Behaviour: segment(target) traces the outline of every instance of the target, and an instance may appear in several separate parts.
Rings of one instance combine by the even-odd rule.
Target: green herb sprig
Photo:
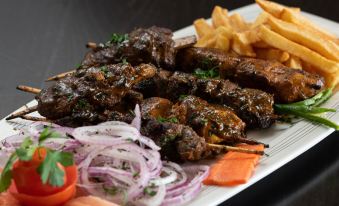
[[[212,68],[207,70],[203,70],[203,69],[198,68],[194,70],[193,74],[197,77],[202,79],[213,78],[220,78],[219,73],[217,68]]]
[[[158,117],[157,120],[160,122],[165,122],[178,123],[179,122],[177,118],[175,117],[166,118],[162,117]]]
[[[128,34],[120,34],[114,33],[111,35],[111,39],[106,43],[106,45],[115,44],[120,44],[125,41],[128,40]]]
[[[202,79],[211,78],[220,78],[218,66],[219,65],[214,62],[212,57],[206,57],[200,61],[199,68],[195,69],[193,73],[193,74],[199,78],[204,78]]]
[[[276,111],[280,113],[290,114],[293,115],[301,117],[310,121],[325,125],[329,127],[336,129],[334,130],[339,130],[339,125],[334,122],[330,121],[330,120],[320,116],[319,115],[326,112],[336,112],[336,109],[318,107],[325,102],[331,97],[332,93],[332,88],[329,88],[319,93],[313,97],[299,102],[288,104],[275,104],[274,106]]]
[[[57,138],[61,135],[47,127],[41,132],[38,140],[38,144],[34,144],[30,137],[26,137],[20,146],[15,151],[10,157],[5,166],[1,174],[0,179],[0,193],[6,191],[9,187],[11,183],[12,175],[12,171],[14,163],[19,159],[21,161],[31,161],[35,152],[41,145],[44,141],[50,138]],[[42,182],[46,185],[47,181],[50,185],[58,187],[64,185],[64,172],[56,165],[59,163],[65,167],[70,166],[74,164],[73,159],[73,155],[72,153],[56,151],[46,148],[47,153],[45,158],[37,170],[41,177]]]

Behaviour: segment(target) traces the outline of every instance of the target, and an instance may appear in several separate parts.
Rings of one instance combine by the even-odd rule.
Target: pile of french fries
[[[204,19],[197,19],[194,23],[195,29],[198,36],[198,41],[195,46],[202,47],[218,48],[223,50],[231,55],[245,56],[278,61],[289,67],[297,69],[303,69],[307,71],[317,73],[325,78],[327,87],[335,87],[339,80],[339,39],[334,35],[318,27],[300,13],[300,8],[287,7],[283,5],[269,1],[263,0],[256,0],[256,3],[264,10],[253,23],[247,22],[237,13],[229,15],[227,9],[216,6],[212,13],[212,24],[210,24]]]

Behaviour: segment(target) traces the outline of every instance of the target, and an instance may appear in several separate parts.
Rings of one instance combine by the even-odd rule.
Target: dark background
[[[86,50],[84,46],[87,41],[104,42],[109,39],[111,33],[125,33],[138,26],[145,26],[157,25],[176,30],[191,24],[194,19],[201,17],[209,18],[214,5],[220,5],[231,10],[254,2],[253,1],[243,0],[235,0],[215,1],[209,0],[201,1],[191,0],[173,1],[169,0],[157,1],[145,0],[141,1],[133,0],[39,0],[0,0],[0,117],[3,117],[32,99],[32,95],[19,92],[14,89],[17,84],[24,84],[40,88],[44,86],[44,79],[50,76],[70,69],[80,62]],[[339,133],[334,133],[316,146],[275,172],[224,203],[226,205],[339,205]],[[278,1],[288,5],[301,7],[305,11],[339,22],[339,3],[334,0],[300,0],[296,1]]]

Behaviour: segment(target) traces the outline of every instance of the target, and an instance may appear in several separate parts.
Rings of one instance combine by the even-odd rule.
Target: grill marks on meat
[[[267,92],[273,94],[276,101],[282,103],[287,103],[299,101],[306,99],[315,95],[323,88],[324,84],[323,80],[320,76],[301,70],[289,68],[283,65],[278,62],[268,61],[257,59],[236,57],[230,56],[217,49],[205,48],[189,48],[183,49],[177,54],[177,63],[180,68],[185,71],[190,72],[197,68],[203,68],[202,63],[207,61],[212,65],[210,67],[217,66],[221,77],[229,79],[244,87],[259,89]]]
[[[79,124],[93,124],[110,119],[111,111],[118,111],[125,110],[127,106],[137,102],[144,98],[142,94],[131,91],[132,86],[136,83],[155,74],[155,69],[146,65],[134,68],[127,64],[118,64],[114,65],[108,65],[101,67],[93,67],[79,70],[73,75],[58,81],[48,88],[42,90],[36,98],[38,101],[38,110],[40,114],[51,120],[65,121],[63,124],[67,122],[79,122]],[[126,105],[129,100],[131,102]]]
[[[159,70],[156,75],[152,78],[142,81],[134,86],[135,90],[143,93],[144,97],[148,97],[157,96],[167,98],[175,102],[182,95],[194,95],[209,101],[209,102],[228,106],[233,109],[240,118],[245,121],[248,127],[253,128],[267,128],[274,122],[276,117],[274,114],[273,105],[274,101],[272,96],[259,90],[253,89],[242,89],[237,85],[227,80],[219,79],[199,79],[192,75],[192,74],[180,72],[172,72],[164,70]]]
[[[124,58],[133,65],[137,65],[141,63],[152,63],[158,66],[166,68],[170,68],[174,67],[175,63],[175,56],[176,52],[174,48],[174,42],[172,39],[173,34],[169,29],[157,27],[154,26],[146,29],[140,28],[133,31],[128,35],[128,40],[124,41],[124,42],[100,48],[95,49],[87,53],[82,63],[82,68],[87,68],[93,66],[104,65],[121,62]]]

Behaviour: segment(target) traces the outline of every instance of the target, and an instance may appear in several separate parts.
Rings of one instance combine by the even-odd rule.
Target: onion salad
[[[94,195],[119,204],[128,205],[181,205],[193,199],[200,191],[202,186],[202,182],[208,175],[209,167],[205,165],[189,165],[181,166],[176,163],[162,160],[159,152],[160,148],[155,144],[153,140],[140,134],[141,120],[140,107],[136,105],[135,112],[136,116],[130,125],[124,122],[114,121],[105,122],[95,126],[87,126],[75,128],[64,127],[54,124],[43,122],[35,122],[21,129],[19,134],[8,137],[1,141],[1,156],[9,156],[21,143],[25,137],[30,136],[33,141],[38,141],[39,134],[47,127],[60,134],[60,137],[48,139],[44,142],[44,146],[58,150],[73,152],[76,164],[78,165],[79,173],[78,188],[87,194]]]

